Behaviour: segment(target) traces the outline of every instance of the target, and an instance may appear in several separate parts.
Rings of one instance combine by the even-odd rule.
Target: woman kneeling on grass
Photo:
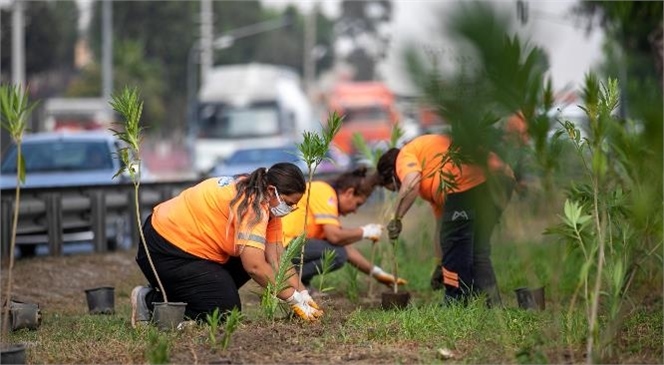
[[[304,247],[304,264],[302,270],[302,281],[308,288],[313,277],[323,270],[323,256],[326,251],[334,251],[334,259],[331,264],[330,270],[336,270],[342,267],[347,261],[362,272],[373,277],[378,281],[391,287],[395,282],[399,285],[406,284],[404,279],[395,277],[369,262],[353,244],[363,239],[369,239],[375,243],[380,237],[383,229],[380,224],[369,224],[359,227],[342,227],[339,218],[348,214],[353,213],[363,204],[371,194],[376,184],[375,179],[367,177],[367,167],[361,167],[352,171],[342,174],[330,184],[322,181],[313,181],[307,194],[310,194],[306,233],[307,240]],[[306,194],[298,204],[298,209],[294,213],[283,219],[284,235],[286,244],[297,237],[304,228],[307,199]],[[294,258],[293,263],[299,266],[300,256]]]
[[[295,164],[279,163],[268,169],[260,168],[247,175],[210,178],[184,191],[179,195],[156,206],[144,223],[143,230],[151,258],[170,301],[187,302],[185,315],[192,319],[203,320],[217,308],[223,313],[242,306],[238,289],[251,278],[263,287],[274,281],[279,256],[283,250],[281,217],[291,212],[301,198],[306,188],[304,177],[301,171]],[[132,326],[150,320],[153,302],[163,302],[163,295],[158,290],[158,282],[152,271],[143,245],[139,245],[136,261],[152,287],[136,286],[131,294],[132,310]],[[288,302],[295,313],[304,320],[311,321],[323,314],[301,284],[296,274],[288,278],[288,287],[277,294],[279,298]]]

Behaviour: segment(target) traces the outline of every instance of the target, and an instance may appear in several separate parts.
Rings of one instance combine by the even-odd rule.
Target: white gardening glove
[[[386,272],[378,266],[374,266],[371,271],[370,275],[378,281],[390,287],[394,286],[395,280],[395,276]],[[403,285],[408,284],[406,280],[402,278],[396,278],[396,285]]]
[[[299,292],[302,295],[304,302],[308,304],[312,307],[318,310],[320,310],[320,308],[310,295],[308,291],[309,290],[303,290]]]
[[[362,229],[363,233],[362,238],[367,239],[369,239],[373,241],[377,241],[380,237],[382,234],[383,226],[379,224],[375,224],[371,223],[373,224],[368,224],[364,226],[360,227]]]
[[[286,301],[290,306],[294,313],[298,315],[302,319],[306,321],[314,321],[318,319],[318,317],[322,316],[323,312],[313,307],[307,303],[301,293],[297,291],[294,291],[293,295],[286,300]]]

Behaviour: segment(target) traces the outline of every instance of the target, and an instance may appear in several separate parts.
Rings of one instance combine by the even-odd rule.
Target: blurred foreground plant
[[[555,234],[570,245],[573,253],[581,253],[585,261],[579,272],[579,281],[569,308],[570,315],[573,310],[579,294],[585,299],[586,311],[588,317],[587,356],[588,363],[601,361],[611,354],[614,342],[628,312],[634,309],[627,306],[636,276],[649,267],[658,268],[661,277],[662,257],[657,255],[662,246],[661,175],[658,179],[648,171],[648,162],[657,151],[652,151],[641,140],[646,137],[633,128],[624,128],[628,124],[614,115],[619,103],[619,89],[617,81],[610,78],[605,86],[592,74],[588,74],[585,81],[584,96],[585,106],[581,107],[589,118],[589,136],[584,138],[573,123],[566,120],[560,121],[561,131],[572,142],[583,165],[587,179],[573,184],[568,191],[561,224],[550,228],[547,233]],[[650,189],[652,183],[659,184],[659,189]],[[599,321],[600,316],[606,316],[607,322]]]
[[[3,128],[5,128],[16,145],[17,151],[17,163],[15,196],[11,238],[10,237],[9,265],[7,275],[7,288],[5,292],[7,308],[3,313],[2,330],[3,338],[7,336],[9,328],[9,304],[11,300],[13,281],[13,269],[15,258],[15,248],[20,198],[20,185],[25,182],[25,166],[21,150],[22,139],[27,127],[27,117],[36,105],[36,103],[29,104],[28,99],[28,90],[22,90],[20,85],[13,86],[7,85],[0,85],[0,107],[1,117],[0,121]]]

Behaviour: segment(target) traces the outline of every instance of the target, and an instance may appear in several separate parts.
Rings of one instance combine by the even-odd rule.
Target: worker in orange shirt
[[[157,205],[145,222],[143,232],[154,265],[169,300],[187,303],[185,315],[192,319],[203,320],[217,308],[223,313],[241,307],[238,289],[251,278],[263,287],[274,281],[280,255],[283,250],[281,218],[291,212],[300,200],[306,188],[304,177],[297,165],[279,162],[268,169],[260,168],[249,174],[226,177],[209,178],[190,188],[173,198]],[[131,320],[133,326],[150,320],[152,303],[164,300],[143,245],[139,245],[136,261],[152,287],[138,286],[131,292],[132,314]],[[276,295],[289,303],[293,311],[304,320],[311,321],[323,314],[295,275],[290,275],[286,288]]]
[[[308,287],[314,276],[323,269],[322,260],[325,251],[333,251],[335,254],[331,269],[335,271],[348,262],[362,272],[372,277],[385,285],[392,286],[395,282],[399,285],[407,284],[404,279],[395,277],[367,260],[352,244],[363,239],[369,239],[376,243],[381,235],[383,230],[382,225],[374,223],[358,227],[342,227],[339,217],[354,213],[364,203],[371,194],[375,186],[375,175],[367,176],[367,167],[360,167],[337,177],[331,184],[323,181],[314,181],[298,204],[298,209],[282,220],[284,231],[285,243],[289,242],[300,234],[304,229],[307,199],[307,194],[310,194],[306,233],[307,240],[304,247],[304,264],[302,270],[302,282]],[[292,263],[299,266],[301,257],[297,256]]]
[[[389,239],[397,239],[402,229],[401,219],[409,210],[418,195],[430,203],[437,221],[437,256],[442,258],[439,266],[441,270],[440,274],[434,273],[434,277],[441,275],[445,290],[445,301],[459,301],[464,303],[472,296],[483,293],[487,295],[488,305],[500,305],[501,301],[490,256],[490,243],[491,235],[513,186],[513,173],[495,154],[489,153],[489,171],[497,172],[505,187],[500,198],[493,199],[487,181],[487,175],[481,166],[465,164],[458,165],[446,157],[451,145],[451,138],[445,135],[432,134],[416,137],[400,149],[394,148],[387,151],[380,157],[377,168],[377,177],[379,184],[389,190],[400,192],[394,218],[387,226]],[[446,187],[442,187],[445,180],[454,182]]]

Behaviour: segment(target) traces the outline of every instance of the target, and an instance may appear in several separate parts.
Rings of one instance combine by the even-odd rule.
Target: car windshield
[[[234,107],[222,104],[208,104],[202,106],[200,112],[201,122],[199,126],[199,136],[203,138],[243,138],[267,136],[279,134],[280,128],[279,114],[276,104],[272,103],[265,103],[263,104],[253,104],[246,107]]]
[[[66,171],[88,171],[113,169],[112,155],[108,144],[103,141],[66,141],[58,140],[56,141],[24,142],[21,147],[26,173]],[[16,147],[12,146],[5,156],[0,172],[16,174]]]
[[[278,162],[297,162],[299,159],[297,150],[294,148],[265,148],[263,149],[253,149],[239,150],[229,157],[226,164],[270,164]]]
[[[371,106],[367,107],[350,107],[345,109],[344,112],[345,116],[344,121],[347,122],[385,122],[389,120],[388,114],[384,107],[378,106]]]

